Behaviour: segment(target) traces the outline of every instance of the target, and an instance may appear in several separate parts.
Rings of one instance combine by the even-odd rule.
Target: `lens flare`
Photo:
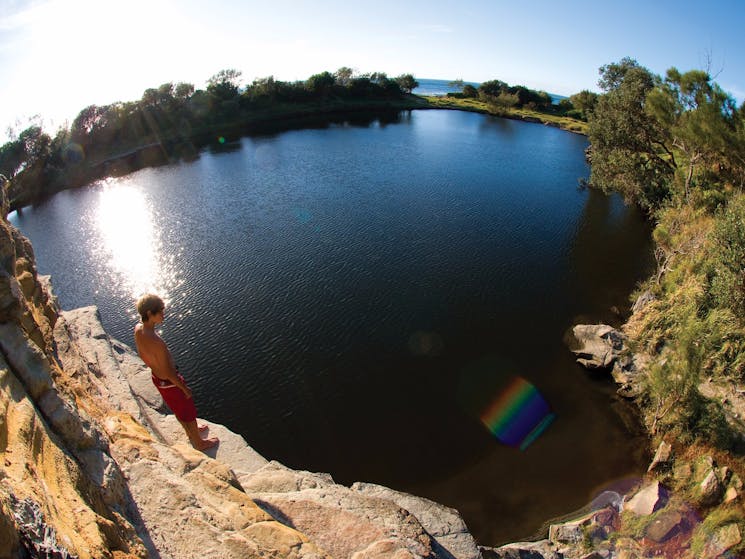
[[[480,414],[481,421],[490,432],[503,443],[524,450],[543,433],[547,427],[551,424],[555,417],[548,403],[535,386],[521,377],[514,377],[510,382],[490,403]]]

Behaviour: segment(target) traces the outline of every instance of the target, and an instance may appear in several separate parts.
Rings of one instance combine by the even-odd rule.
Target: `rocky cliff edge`
[[[189,446],[178,422],[167,411],[150,381],[147,369],[129,347],[107,336],[93,307],[61,312],[44,277],[38,276],[31,244],[4,219],[8,206],[4,204],[0,226],[0,558],[30,557],[125,558],[327,558],[476,558],[482,555],[457,512],[438,504],[371,484],[358,483],[349,488],[335,483],[329,475],[293,470],[259,456],[241,437],[223,426],[206,422],[212,432],[221,438],[220,446],[206,455]]]

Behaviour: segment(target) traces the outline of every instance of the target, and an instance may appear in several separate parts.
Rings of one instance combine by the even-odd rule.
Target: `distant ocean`
[[[462,87],[455,87],[451,85],[452,80],[429,79],[417,78],[419,86],[412,91],[413,94],[424,96],[444,96],[448,93],[458,93],[462,91]],[[565,96],[549,93],[552,99],[554,104],[558,103],[561,99],[565,99]],[[478,89],[480,82],[468,82],[464,81],[463,85],[470,84]]]

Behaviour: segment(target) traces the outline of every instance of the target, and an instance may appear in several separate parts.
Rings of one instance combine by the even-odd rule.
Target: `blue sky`
[[[745,3],[732,0],[691,1],[687,0],[628,0],[621,2],[578,0],[517,2],[469,0],[382,0],[359,2],[352,0],[283,1],[193,0],[4,0],[0,1],[0,137],[4,142],[7,126],[24,129],[31,115],[40,114],[47,129],[54,131],[88,105],[139,99],[146,88],[183,80],[202,88],[209,77],[225,67],[242,70],[244,82],[270,75],[288,81],[304,79],[317,72],[348,66],[360,73],[378,71],[394,76],[410,72],[418,78],[460,79],[477,82],[494,79],[568,96],[583,89],[597,90],[598,67],[628,55],[659,75],[672,65],[681,70],[708,67],[718,84],[742,103],[745,98]]]

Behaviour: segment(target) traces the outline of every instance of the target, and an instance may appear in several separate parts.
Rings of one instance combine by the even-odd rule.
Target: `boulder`
[[[240,484],[261,508],[276,519],[301,531],[335,557],[356,557],[364,559],[384,554],[395,557],[423,557],[449,559],[456,556],[439,544],[412,513],[388,498],[392,494],[363,486],[353,489],[336,484],[328,475],[292,470],[277,462],[271,462],[257,471],[239,478]],[[446,525],[448,521],[429,518],[431,526]],[[409,503],[408,495],[402,499]],[[436,514],[434,509],[428,510]]]
[[[678,511],[673,510],[671,511],[665,511],[655,518],[655,520],[648,525],[645,532],[646,537],[657,543],[663,543],[676,535],[688,529],[687,518]]]
[[[725,489],[715,470],[711,469],[699,486],[698,487],[698,497],[700,505],[709,506],[714,505],[720,502],[723,496]]]
[[[483,559],[562,559],[566,556],[559,551],[553,543],[547,540],[543,540],[535,542],[520,542],[507,544],[496,548],[481,547]]]
[[[666,500],[666,491],[658,481],[654,481],[641,489],[628,501],[624,505],[624,509],[640,516],[646,516],[650,515],[664,505]]]
[[[707,543],[704,549],[702,559],[716,559],[724,557],[729,557],[728,551],[742,542],[742,537],[739,526],[733,523],[721,527],[717,529]]]
[[[588,539],[595,544],[606,540],[609,534],[618,529],[618,509],[613,503],[609,503],[606,507],[600,508],[571,521],[550,525],[548,541],[559,546],[583,546]]]
[[[730,477],[727,483],[727,486],[723,500],[724,503],[729,503],[734,501],[739,498],[743,488],[743,484],[741,480],[737,474],[733,472]]]
[[[653,459],[648,468],[648,472],[650,472],[664,469],[670,465],[670,460],[672,453],[672,446],[665,441],[662,441],[656,451]]]
[[[357,482],[350,488],[367,496],[390,500],[402,508],[412,513],[436,542],[456,559],[480,559],[481,555],[474,539],[458,511],[427,499],[393,490],[389,488],[374,484]]]
[[[640,312],[650,303],[656,299],[654,295],[651,291],[647,290],[642,293],[637,298],[633,305],[631,309],[632,315]]]
[[[625,338],[623,334],[610,326],[602,324],[590,325],[579,325],[573,326],[573,334],[579,346],[571,351],[577,356],[577,362],[589,369],[610,369],[623,350]]]

